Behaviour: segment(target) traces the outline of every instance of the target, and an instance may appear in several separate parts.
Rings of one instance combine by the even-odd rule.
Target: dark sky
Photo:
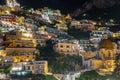
[[[100,7],[102,4],[103,7],[107,5],[111,6],[111,4],[115,3],[115,4],[119,2],[120,2],[120,0],[17,0],[21,5],[25,6],[29,6],[35,8],[47,7],[55,9],[59,9],[62,11],[60,12],[67,13],[71,13],[80,8],[83,9],[87,6],[82,6],[87,2],[88,3],[92,3],[93,7],[94,6]],[[0,4],[3,3],[5,3],[5,0],[0,0]]]
[[[116,3],[120,2],[120,0],[16,0],[19,2],[23,5],[28,5],[35,8],[43,7],[47,6],[47,7],[55,9],[59,9],[62,11],[60,12],[67,13],[72,13],[79,8],[85,9],[84,8],[86,7],[84,6],[83,8],[83,5],[87,2],[92,2],[96,4],[96,7],[99,2],[102,6],[103,4],[103,7],[109,4],[106,3],[109,1],[109,3],[113,4],[113,3],[117,2]],[[114,8],[111,8],[111,7],[107,9],[108,8],[104,9],[100,10],[102,9],[98,10],[100,9],[92,10],[94,11],[90,14],[94,16],[94,15],[101,16],[105,17],[105,18],[108,17],[106,18],[111,18],[112,16],[116,18],[118,18],[118,15],[120,18],[119,14],[120,12],[119,10],[120,6],[116,7],[112,6]],[[108,13],[110,16],[105,15],[105,16],[104,15],[104,13]],[[100,3],[101,2],[98,1],[105,1]]]
[[[103,5],[103,7],[107,5],[108,5],[108,2],[110,7],[114,2],[115,4],[120,2],[120,0],[17,0],[20,4],[24,6],[28,6],[36,8],[47,7],[55,9],[60,9],[62,13],[72,13],[76,10],[80,8],[80,9],[84,9],[85,7],[86,6],[82,6],[87,2],[90,3],[91,1],[93,5],[98,7],[101,5]],[[98,8],[94,10],[92,11],[94,12],[89,12],[89,14],[96,17],[97,16],[103,16],[105,18],[110,18],[115,17],[113,18],[118,18],[120,17],[119,13],[120,15],[120,10],[119,12],[120,6],[116,7],[112,6],[114,8],[103,9],[102,7],[102,11],[101,9],[99,10]],[[0,4],[5,2],[5,0],[0,0]],[[104,13],[110,14],[108,15],[104,15]],[[99,5],[97,6],[97,4],[101,4]],[[93,9],[92,7],[91,11]]]
[[[5,0],[0,0],[0,4],[5,4]]]
[[[92,3],[93,6],[92,9],[91,9],[88,11],[85,12],[88,14],[88,18],[93,19],[95,18],[96,20],[98,16],[102,17],[104,19],[110,19],[112,18],[116,20],[116,22],[120,23],[120,4],[120,0],[17,0],[21,5],[25,6],[29,6],[34,8],[38,8],[47,7],[55,9],[60,9],[62,13],[72,13],[76,10],[80,8],[80,9],[84,9],[85,7],[86,6],[82,6],[87,2],[89,3],[87,4]],[[5,3],[5,0],[0,0],[0,4],[3,3]],[[82,17],[81,13],[80,15],[81,16],[76,18],[82,18],[81,15]],[[110,6],[106,8],[104,8],[106,6]],[[102,5],[102,8],[99,9],[99,7],[101,7]],[[96,7],[95,10],[93,7]],[[108,15],[103,15],[106,14]],[[119,5],[117,5],[118,3]]]
[[[67,12],[72,12],[77,9],[82,7],[83,4],[87,1],[89,0],[17,0],[21,5],[25,6],[29,6],[34,8],[47,7],[55,9],[60,9],[61,11],[66,13]],[[0,4],[5,4],[5,1],[7,0],[0,0]]]
[[[82,7],[83,4],[87,1],[89,0],[18,0],[18,2],[19,2],[23,5],[28,5],[36,8],[41,7],[45,7],[45,6],[56,9],[60,9],[66,11],[66,12],[70,12],[78,8]]]
[[[53,6],[59,7],[70,6],[77,7],[81,5],[88,0],[19,0],[17,1],[23,4],[28,4],[32,6],[36,6],[35,5],[38,7],[39,6],[48,6],[55,7]]]

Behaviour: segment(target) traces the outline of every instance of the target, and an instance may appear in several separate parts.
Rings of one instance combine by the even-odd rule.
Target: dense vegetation
[[[22,76],[18,75],[11,75],[12,79],[15,79],[26,80],[30,78],[32,79],[30,80],[56,80],[56,78],[55,77],[51,75],[47,75],[37,74],[28,74],[26,75],[20,75]]]
[[[82,39],[87,39],[91,36],[89,34],[91,33],[88,31],[85,32],[78,29],[69,29],[68,32],[69,35],[75,37],[73,38],[79,39],[84,38]]]
[[[83,59],[79,56],[75,55],[65,55],[61,53],[62,54],[53,51],[52,44],[51,46],[48,42],[49,45],[45,47],[38,47],[38,48],[40,51],[40,56],[37,57],[37,60],[47,60],[49,64],[49,71],[55,73],[64,73],[70,71],[74,71],[80,68],[81,64],[82,64],[82,60],[80,59]]]
[[[80,77],[75,80],[120,80],[120,76],[119,78],[112,75],[101,76],[95,71],[90,71],[83,73]]]

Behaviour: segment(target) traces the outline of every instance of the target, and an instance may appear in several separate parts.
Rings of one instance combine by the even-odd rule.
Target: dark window
[[[60,51],[63,52],[63,50]]]
[[[20,45],[15,46],[18,47],[20,47]]]
[[[27,66],[27,70],[30,70],[30,66]]]
[[[20,62],[23,62],[23,60],[20,60]]]
[[[110,51],[108,54],[108,57],[111,57]]]
[[[63,48],[63,45],[59,46],[62,48]]]
[[[69,52],[69,50],[66,51]]]
[[[71,46],[67,45],[66,48],[69,48]]]

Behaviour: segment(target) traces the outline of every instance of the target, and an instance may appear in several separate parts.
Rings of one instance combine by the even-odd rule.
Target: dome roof
[[[100,48],[113,49],[114,47],[114,45],[112,41],[108,39],[103,39],[99,44],[99,48]]]

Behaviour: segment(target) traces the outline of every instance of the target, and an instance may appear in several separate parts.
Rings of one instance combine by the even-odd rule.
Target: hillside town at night
[[[120,26],[120,24],[113,18],[108,19],[106,20],[104,19],[100,16],[97,17],[97,19],[93,19],[87,18],[87,13],[80,14],[82,15],[81,19],[78,19],[74,17],[69,13],[65,14],[61,12],[62,11],[58,9],[54,9],[44,6],[46,7],[38,8],[39,9],[30,8],[22,6],[15,0],[6,0],[6,4],[4,5],[0,5],[0,80],[120,80],[120,28],[116,28]]]

